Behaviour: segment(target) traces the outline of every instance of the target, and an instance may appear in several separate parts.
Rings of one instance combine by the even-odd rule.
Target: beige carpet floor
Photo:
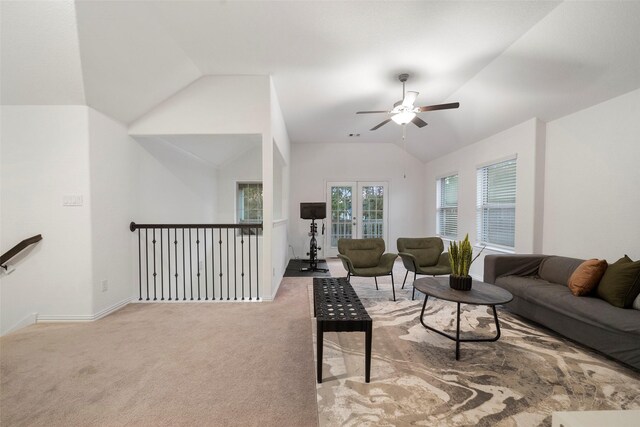
[[[310,315],[306,283],[312,279],[284,279],[274,303],[132,304],[98,322],[79,324],[37,324],[0,339],[0,422],[1,426],[240,426],[318,426]]]
[[[324,337],[323,382],[317,386],[320,426],[468,426],[509,427],[550,426],[553,411],[567,411],[640,409],[640,373],[499,308],[502,336],[498,342],[462,343],[460,361],[455,360],[455,343],[424,328],[418,320],[424,296],[411,302],[411,284],[400,290],[404,270],[401,263],[396,263],[395,273],[397,302],[391,300],[390,278],[379,279],[380,290],[376,291],[372,279],[355,277],[350,280],[373,320],[372,370],[370,384],[364,383],[364,333],[326,333]],[[461,325],[463,335],[471,333],[488,336],[494,333],[492,316],[486,307],[463,306]],[[430,298],[425,317],[428,323],[448,331],[455,330],[455,304]],[[341,264],[330,260],[328,264],[334,277],[345,276]]]

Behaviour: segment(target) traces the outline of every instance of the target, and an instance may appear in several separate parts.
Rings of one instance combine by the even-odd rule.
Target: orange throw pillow
[[[578,296],[583,296],[589,294],[596,288],[604,274],[608,266],[607,262],[604,260],[590,259],[579,265],[569,278],[568,286],[573,295]]]

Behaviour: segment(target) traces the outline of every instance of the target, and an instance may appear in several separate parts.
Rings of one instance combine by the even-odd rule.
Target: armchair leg
[[[350,283],[350,279],[351,275],[350,272],[348,272],[347,277],[347,279],[346,277],[348,283]]]
[[[412,296],[412,300],[415,300],[415,287],[413,287]],[[415,282],[417,274],[418,273],[414,272],[414,277],[413,282]]]
[[[406,281],[409,271],[407,270],[403,281],[402,288],[400,289],[404,289],[404,288]]]
[[[395,292],[395,288],[393,274],[392,272],[390,275],[391,276],[392,286],[393,299],[394,303],[396,301]]]
[[[379,290],[378,286],[377,277],[374,276],[375,283],[376,287],[376,290]]]

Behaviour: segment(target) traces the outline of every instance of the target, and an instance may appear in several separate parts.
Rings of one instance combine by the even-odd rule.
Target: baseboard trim
[[[12,327],[2,334],[2,336],[4,336],[10,333],[14,332],[18,330],[36,323],[37,321],[37,313],[31,313],[21,320],[12,326]]]
[[[38,314],[36,321],[38,323],[53,323],[76,322],[92,322],[104,317],[120,309],[132,302],[132,298],[129,297],[106,308],[92,315],[42,315]]]
[[[132,302],[132,297],[128,297],[121,301],[108,307],[97,313],[93,315],[94,319],[92,320],[97,320],[110,314],[122,308]]]
[[[251,301],[247,296],[244,300],[238,299],[234,300],[234,299],[227,300],[225,299],[221,300],[215,299],[217,300],[196,300],[198,299],[190,300],[191,299],[183,300],[149,300],[144,299],[139,301],[137,298],[133,298],[129,303],[136,304],[208,304],[217,304],[240,303],[244,304],[249,303],[259,303],[265,301],[271,301],[267,298],[263,298],[257,299],[254,296]]]

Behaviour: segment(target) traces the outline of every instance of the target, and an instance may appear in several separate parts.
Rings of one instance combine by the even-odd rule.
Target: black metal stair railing
[[[6,263],[25,249],[30,246],[42,240],[41,234],[39,234],[26,239],[25,239],[1,255],[0,256],[0,267],[6,270],[10,270]]]
[[[137,233],[138,247],[138,259],[139,301],[181,301],[260,300],[259,273],[259,237],[262,233],[263,224],[137,224],[131,221],[130,230]]]

